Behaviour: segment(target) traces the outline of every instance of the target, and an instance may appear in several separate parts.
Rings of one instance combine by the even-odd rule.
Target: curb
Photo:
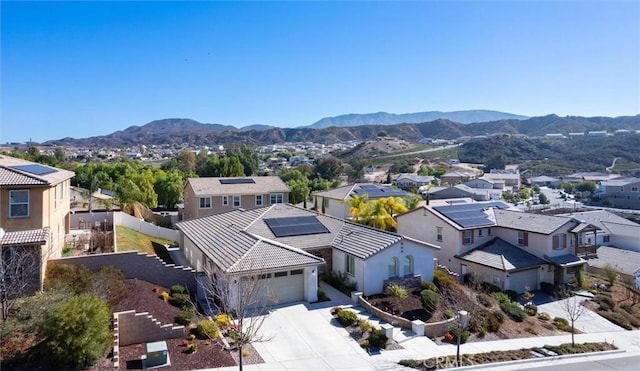
[[[550,356],[542,358],[535,358],[519,360],[501,362],[481,364],[456,368],[456,370],[473,370],[486,368],[501,367],[512,365],[516,365],[530,363],[535,363],[547,361],[553,361],[560,360],[583,357],[603,356],[615,354],[626,353],[627,351],[623,349],[618,349],[616,350],[612,350],[606,351],[571,354],[566,355]]]

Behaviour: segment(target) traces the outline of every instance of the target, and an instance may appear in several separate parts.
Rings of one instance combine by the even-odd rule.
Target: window
[[[492,230],[491,228],[487,228],[487,235],[490,236],[492,235]]]
[[[636,186],[632,186],[631,188],[631,192],[638,192],[639,188]]]
[[[200,197],[199,200],[199,205],[200,209],[206,209],[211,208],[211,198],[209,197]]]
[[[288,272],[286,271],[282,271],[284,272],[276,272],[274,273],[274,277],[284,277],[288,275]]]
[[[297,270],[293,270],[289,273],[293,276],[294,275],[299,275],[303,274],[303,269],[299,269]]]
[[[518,234],[518,245],[523,246],[528,246],[528,232],[519,231]]]
[[[355,257],[352,255],[348,255],[347,253],[345,261],[345,272],[348,274],[353,276],[355,273]]]
[[[473,231],[471,230],[465,230],[467,231],[463,231],[463,244],[465,245],[469,245],[473,243]]]
[[[263,195],[256,195],[255,198],[255,206],[263,206]]]
[[[484,230],[480,229],[478,231],[478,236],[481,237],[483,236],[483,231]]]
[[[569,275],[575,274],[576,269],[574,268],[576,267],[566,267],[566,273]]]
[[[271,274],[269,273],[267,274],[263,274],[259,275],[259,279],[267,279],[271,278]]]
[[[610,242],[610,236],[608,235],[604,235],[603,238],[603,242]]]
[[[228,200],[228,196],[222,196],[222,206],[228,206],[229,204]]]
[[[565,234],[558,234],[553,236],[553,249],[556,250],[561,250],[567,247],[567,235]]]
[[[620,188],[620,192],[624,192],[624,188],[622,185]]]
[[[398,275],[398,259],[395,257],[393,257],[390,261],[388,267],[388,277],[390,278],[399,276]]]
[[[9,215],[11,218],[29,217],[29,190],[10,190],[9,193],[9,207],[10,211]]]
[[[283,203],[283,194],[281,193],[272,193],[274,194],[270,194],[270,204],[274,204]]]
[[[441,227],[437,227],[437,238],[436,236],[437,241],[443,241],[443,228]]]
[[[406,276],[413,275],[413,258],[411,255],[407,255],[404,260],[403,269],[403,275]]]
[[[234,195],[233,198],[233,207],[235,207],[237,208],[241,206],[240,196],[238,195]]]

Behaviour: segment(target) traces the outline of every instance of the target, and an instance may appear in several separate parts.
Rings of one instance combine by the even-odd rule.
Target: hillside
[[[301,128],[263,128],[259,130],[242,131],[232,127],[214,124],[203,124],[193,120],[183,119],[158,120],[142,126],[134,126],[108,135],[79,139],[67,138],[49,141],[43,144],[76,147],[100,147],[104,146],[121,147],[143,143],[149,145],[175,144],[206,145],[240,142],[252,145],[265,145],[278,143],[311,141],[325,144],[353,140],[359,141],[376,139],[379,132],[383,131],[391,136],[411,142],[417,142],[422,138],[454,139],[466,136],[489,135],[497,133],[520,134],[531,136],[543,136],[548,133],[557,133],[582,132],[594,130],[606,130],[612,132],[618,129],[640,130],[640,115],[614,118],[602,117],[587,118],[583,117],[561,117],[553,115],[519,120],[510,119],[479,123],[463,124],[444,119],[415,124],[381,125],[368,125],[352,127],[331,127],[323,129]]]
[[[340,127],[348,127],[368,125],[383,125],[385,126],[403,123],[419,123],[443,119],[466,124],[471,123],[484,122],[508,119],[526,119],[526,116],[522,116],[513,114],[487,110],[468,110],[466,111],[460,111],[446,112],[434,111],[413,113],[395,114],[383,112],[364,114],[349,114],[324,118],[308,126],[310,128],[320,129],[333,126]]]
[[[628,149],[640,149],[640,135],[632,135],[623,137],[585,137],[568,140],[536,140],[503,136],[496,136],[480,141],[471,141],[462,146],[458,151],[459,159],[464,162],[477,163],[486,163],[488,159],[497,154],[502,154],[508,163],[514,163],[521,164],[520,171],[530,170],[532,175],[542,174],[549,175],[560,175],[583,171],[605,172],[606,168],[610,166],[614,158],[619,158],[631,173],[640,172],[640,151]]]

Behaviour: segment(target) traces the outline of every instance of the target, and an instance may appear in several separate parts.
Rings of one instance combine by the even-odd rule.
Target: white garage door
[[[527,286],[531,290],[537,290],[538,276],[538,269],[532,269],[528,270],[514,273],[510,273],[509,282],[509,289],[517,292],[522,294]]]
[[[265,289],[261,290],[262,298],[261,303],[269,303],[277,305],[304,300],[304,280],[303,269],[298,270],[284,271],[269,274],[265,279]]]

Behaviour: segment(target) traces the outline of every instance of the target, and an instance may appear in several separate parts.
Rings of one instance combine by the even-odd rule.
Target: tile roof
[[[567,218],[562,217],[528,213],[518,211],[502,210],[494,209],[494,213],[497,226],[536,233],[546,234],[550,234],[566,224],[572,222],[572,220]]]
[[[355,184],[349,185],[329,190],[314,193],[314,195],[331,199],[348,200],[355,194],[360,195],[367,195],[369,200],[392,196],[397,197],[403,197],[407,195],[407,192],[386,185],[370,183],[357,183]]]
[[[500,201],[491,201],[489,202],[477,202],[460,204],[443,206],[436,206],[432,208],[434,210],[443,217],[456,224],[461,228],[472,228],[486,226],[492,226],[496,225],[496,221],[491,210],[494,208],[506,208],[510,206]]]
[[[504,271],[512,271],[535,267],[546,263],[544,260],[534,255],[499,238],[494,239],[458,257],[460,259],[490,267]]]
[[[300,208],[287,204],[278,204],[267,207],[249,210],[236,210],[225,213],[207,216],[177,223],[177,228],[200,248],[222,269],[229,272],[246,269],[256,263],[258,259],[262,259],[261,264],[271,267],[289,266],[303,264],[318,264],[324,261],[304,251],[308,249],[332,247],[361,258],[365,259],[402,240],[401,235],[372,228]],[[263,219],[296,216],[314,216],[328,229],[329,233],[282,237],[275,237]],[[428,245],[433,248],[437,246]]]
[[[637,235],[640,242],[640,225],[634,222],[607,211],[605,210],[592,210],[594,211],[589,211],[566,214],[558,214],[558,216],[575,219],[581,223],[589,223],[610,234],[615,234],[632,236]]]
[[[582,264],[586,261],[572,254],[564,254],[557,256],[545,256],[546,259],[552,263],[558,265],[565,267],[569,266],[573,266]]]
[[[49,238],[50,233],[48,227],[43,229],[17,231],[5,232],[0,239],[0,245],[4,246],[17,245],[37,244],[40,245],[46,244]]]
[[[5,186],[27,186],[54,185],[71,178],[75,175],[72,171],[52,167],[17,158],[4,155],[0,155],[0,185]],[[39,168],[51,169],[51,172],[39,175],[25,170],[24,167],[35,166]],[[16,168],[16,166],[24,168]]]
[[[619,179],[615,179],[603,180],[602,183],[603,186],[624,186],[629,184],[638,183],[640,182],[640,178],[623,178]]]
[[[593,259],[588,259],[587,261],[589,265],[599,268],[602,268],[609,263],[622,273],[634,275],[640,272],[640,252],[625,250],[609,246],[600,246],[597,250],[597,258]]]
[[[261,194],[281,192],[283,193],[290,192],[289,188],[282,180],[279,176],[255,176],[253,177],[222,178],[216,177],[188,178],[186,186],[190,186],[196,195],[205,195],[209,196],[234,194],[238,195],[249,194]],[[228,179],[251,179],[256,183],[226,184],[220,182]]]

